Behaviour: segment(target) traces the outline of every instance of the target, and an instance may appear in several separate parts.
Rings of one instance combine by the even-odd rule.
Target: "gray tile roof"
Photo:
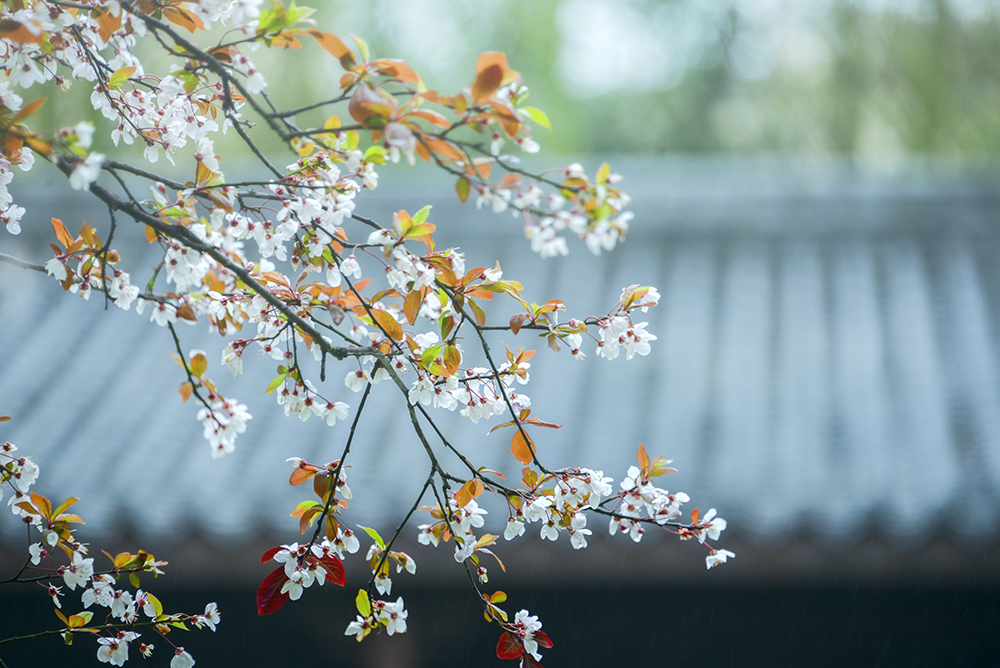
[[[1000,194],[964,177],[873,179],[838,172],[816,180],[807,167],[781,170],[682,162],[636,164],[625,170],[638,214],[626,244],[598,259],[571,242],[571,256],[544,261],[530,255],[511,218],[479,214],[448,199],[428,200],[424,189],[405,180],[397,198],[378,193],[360,208],[376,213],[433,202],[440,243],[467,247],[469,267],[499,259],[507,276],[524,281],[529,299],[563,298],[573,315],[594,315],[614,303],[622,287],[635,282],[657,286],[664,299],[647,315],[657,340],[649,357],[607,362],[589,353],[583,364],[539,349],[527,389],[537,416],[567,425],[539,436],[540,454],[550,466],[587,465],[621,480],[641,440],[652,453],[666,453],[679,469],[668,485],[688,492],[699,507],[715,506],[745,540],[788,541],[804,532],[844,546],[872,534],[920,542],[943,534],[961,543],[993,542],[1000,534],[1000,232],[995,219]],[[288,512],[303,495],[287,485],[289,455],[325,462],[338,456],[348,428],[286,418],[263,389],[274,374],[273,360],[248,358],[240,383],[215,363],[222,342],[199,326],[180,329],[185,347],[210,350],[210,370],[225,392],[248,404],[254,417],[232,457],[211,460],[191,403],[181,404],[169,333],[133,314],[67,296],[47,277],[0,264],[0,413],[14,416],[1,433],[42,465],[41,491],[77,495],[90,537],[117,537],[124,531],[164,541],[200,535],[225,546],[266,538],[286,542],[296,531]],[[392,528],[408,507],[428,468],[392,386],[378,386],[350,462],[353,522]],[[494,422],[473,424],[450,413],[441,417],[451,436],[478,463],[512,473],[507,436],[486,434]],[[82,217],[105,226],[101,211],[79,202],[54,201],[45,190],[25,190],[19,200],[47,231],[47,216],[58,210],[72,230]],[[340,383],[348,367],[329,369],[330,394],[355,406],[358,399]],[[2,236],[0,251],[31,257],[30,228],[21,239]],[[506,334],[493,340],[529,345],[537,340]],[[3,521],[0,532],[8,538],[21,529]]]

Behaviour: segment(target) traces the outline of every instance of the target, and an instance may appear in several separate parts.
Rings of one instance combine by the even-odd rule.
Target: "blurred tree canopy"
[[[615,0],[486,0],[472,4],[449,0],[374,0],[364,3],[315,3],[318,21],[347,39],[351,33],[366,38],[374,54],[401,56],[427,75],[430,88],[455,86],[472,81],[474,56],[486,50],[504,51],[532,89],[532,104],[549,112],[555,131],[537,136],[545,149],[563,153],[763,152],[860,154],[864,155],[943,154],[971,158],[993,155],[1000,147],[1000,0]],[[270,54],[260,53],[258,64],[269,81],[268,94],[277,99],[319,99],[334,92],[342,70],[332,57],[323,71],[305,67],[280,72]],[[34,121],[35,128],[56,127],[75,119],[91,91],[80,89],[80,105],[62,120],[66,108],[48,104]],[[326,120],[302,115],[301,126]]]

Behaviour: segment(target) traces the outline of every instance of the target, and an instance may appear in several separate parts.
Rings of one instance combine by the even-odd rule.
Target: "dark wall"
[[[563,589],[509,590],[509,613],[525,607],[539,616],[556,646],[542,654],[546,666],[618,666],[636,663],[658,666],[801,666],[841,668],[847,666],[1000,666],[1000,589],[762,588],[599,589],[584,587]],[[175,631],[170,638],[190,650],[201,666],[293,666],[298,665],[399,667],[516,666],[494,657],[498,628],[483,621],[480,608],[466,589],[401,590],[409,610],[410,633],[400,637],[370,637],[360,644],[342,634],[352,616],[351,591],[329,587],[309,591],[302,599],[263,619],[254,615],[254,594],[251,590],[157,591],[169,610],[201,611],[206,601],[217,600],[224,618],[217,633]],[[55,637],[0,646],[0,656],[9,668],[98,666],[95,641],[82,636],[68,649]],[[48,600],[41,591],[4,592],[0,598],[0,638],[56,627]],[[158,655],[142,665],[167,666],[170,655],[165,641],[153,638]],[[130,661],[141,661],[136,650]]]

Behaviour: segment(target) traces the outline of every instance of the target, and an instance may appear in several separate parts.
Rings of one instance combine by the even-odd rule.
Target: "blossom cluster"
[[[135,555],[123,553],[113,558],[113,569],[108,572],[95,572],[94,558],[87,557],[88,547],[76,539],[70,524],[83,522],[79,516],[65,511],[78,500],[72,497],[55,507],[46,497],[30,491],[39,476],[39,467],[29,458],[16,455],[18,448],[10,442],[0,443],[0,500],[7,486],[14,491],[7,503],[13,513],[40,533],[40,541],[28,545],[28,561],[15,578],[16,582],[26,570],[42,573],[40,577],[24,580],[39,582],[53,602],[56,614],[66,626],[64,635],[68,644],[76,632],[94,633],[98,644],[97,657],[100,662],[121,666],[128,660],[130,644],[138,641],[142,635],[133,630],[141,626],[150,626],[166,640],[171,626],[188,622],[199,628],[206,627],[214,631],[221,618],[216,603],[208,603],[203,614],[165,614],[161,603],[153,594],[140,589],[138,573],[160,575],[163,562],[156,561],[152,555],[141,551]],[[84,611],[68,617],[62,612],[64,594],[63,587],[75,593],[79,587],[80,599]],[[189,668],[196,663],[190,653],[175,645],[170,668]],[[101,625],[89,626],[94,616],[89,610],[94,605],[107,609],[108,622]],[[151,657],[154,647],[153,643],[137,642],[143,657]],[[117,575],[126,575],[134,590],[119,586]],[[67,563],[57,566],[55,558],[60,550],[67,558]],[[62,586],[53,583],[61,579]]]

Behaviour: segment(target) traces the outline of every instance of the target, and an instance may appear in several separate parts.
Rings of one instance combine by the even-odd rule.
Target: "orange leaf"
[[[11,120],[12,123],[15,123],[34,114],[44,103],[47,98],[40,98],[31,102],[23,107]]]
[[[521,175],[514,173],[510,173],[502,178],[497,187],[501,189],[514,189],[519,183],[521,179]]]
[[[475,103],[478,104],[489,98],[500,86],[504,76],[504,70],[499,64],[494,64],[488,66],[479,72],[472,85],[472,95]]]
[[[422,302],[422,291],[418,290],[414,290],[407,294],[404,300],[404,314],[408,323],[412,325],[414,323],[419,312],[420,306]]]
[[[484,489],[483,483],[478,479],[472,479],[465,483],[455,494],[455,500],[459,508],[464,508],[474,498],[478,497]]]
[[[529,464],[533,461],[534,453],[534,444],[529,435],[527,442],[522,435],[522,430],[519,430],[514,433],[511,443],[510,450],[517,460],[523,464]]]
[[[84,220],[82,227],[81,236],[88,247],[93,248],[97,248],[98,244],[92,228]]]
[[[445,128],[451,127],[451,123],[441,114],[432,110],[416,110],[409,113],[407,116],[419,118],[435,125]]]
[[[8,39],[13,42],[20,43],[29,43],[40,44],[43,40],[44,35],[39,30],[38,34],[34,33],[23,24],[17,21],[10,19],[0,21],[0,39]]]
[[[335,57],[339,59],[342,65],[345,69],[349,69],[355,62],[355,58],[351,50],[334,34],[312,29],[306,32],[314,38],[321,47]]]
[[[163,9],[164,18],[187,29],[189,32],[193,33],[198,29],[204,29],[204,25],[199,17],[186,9],[176,6],[168,6]]]
[[[455,146],[449,142],[442,140],[428,137],[426,140],[428,146],[436,153],[445,159],[457,162],[467,162],[467,156]]]
[[[56,218],[52,218],[51,222],[57,238],[66,249],[74,243],[74,239],[69,234],[62,222],[62,221]]]
[[[391,338],[397,341],[401,341],[403,337],[402,327],[395,319],[392,315],[387,312],[380,309],[372,309],[371,313],[379,327]]]
[[[179,390],[184,402],[185,402],[189,399],[193,392],[193,387],[191,383],[184,383]]]
[[[489,178],[492,167],[492,160],[477,158],[473,164],[476,173],[484,180]]]
[[[46,157],[50,157],[52,150],[51,143],[40,139],[33,135],[24,137],[23,141],[33,150]]]
[[[47,498],[39,494],[33,492],[29,494],[34,506],[46,519],[50,518],[52,511],[52,506]]]
[[[390,96],[366,84],[361,84],[356,88],[349,101],[348,110],[353,119],[365,127],[378,129],[386,124],[397,108],[395,100]]]
[[[444,348],[443,361],[450,375],[454,375],[458,369],[461,359],[461,354],[457,348],[453,345],[449,345]]]
[[[478,58],[476,66],[477,74],[491,66],[498,66],[505,72],[509,67],[505,54],[501,52],[485,52]]]
[[[638,459],[640,466],[643,470],[647,470],[650,466],[650,460],[642,444],[640,442],[638,452]]]
[[[104,42],[107,42],[112,34],[121,27],[122,17],[121,11],[117,16],[113,16],[107,11],[101,11],[96,18],[99,28],[99,35]]]
[[[380,74],[393,77],[401,81],[409,83],[416,83],[418,80],[418,76],[403,60],[393,59],[379,59],[369,63],[369,67],[375,67]]]
[[[317,471],[313,469],[300,467],[294,470],[290,476],[289,483],[294,486],[303,484],[316,475]]]
[[[431,156],[429,151],[425,145],[419,142],[416,147],[416,152],[421,158],[424,162],[429,162]]]

